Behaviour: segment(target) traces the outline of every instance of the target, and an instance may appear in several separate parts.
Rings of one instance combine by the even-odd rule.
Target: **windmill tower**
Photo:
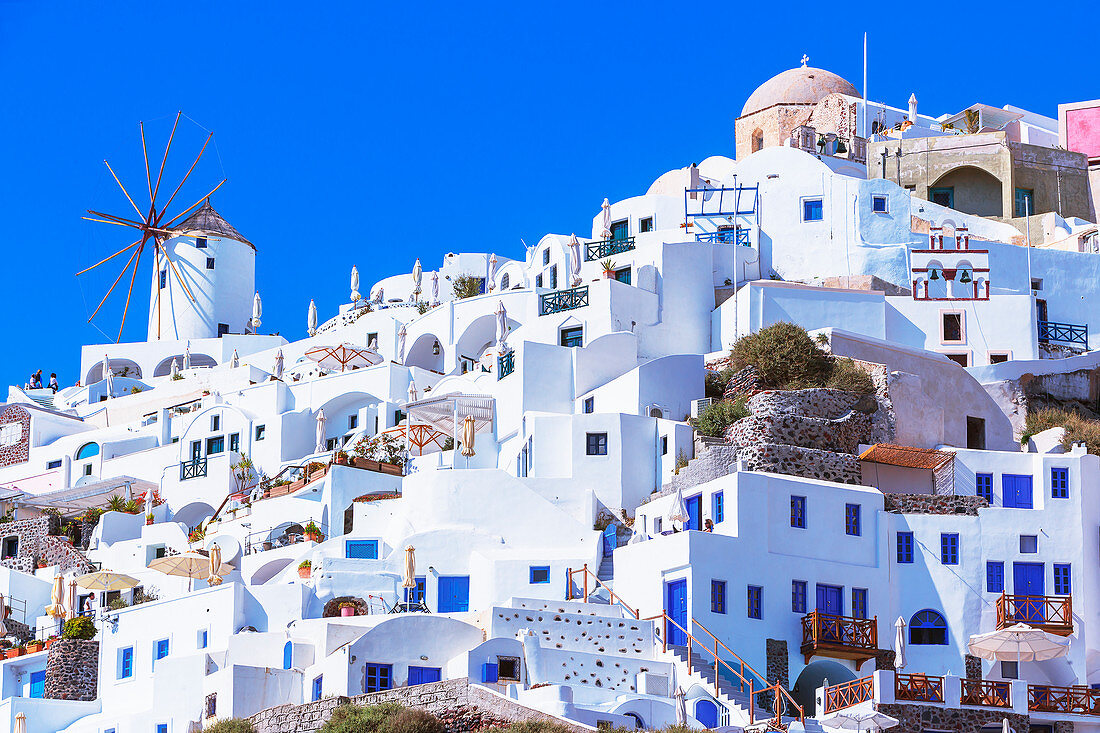
[[[131,251],[129,259],[88,320],[93,320],[129,270],[125,304],[116,342],[121,339],[143,253],[148,249],[152,252],[152,271],[147,340],[178,340],[216,337],[229,333],[245,333],[251,312],[255,275],[255,247],[210,206],[210,196],[225,183],[224,179],[191,205],[174,216],[166,216],[169,208],[200,161],[213,134],[209,133],[193,163],[162,205],[158,200],[164,177],[164,171],[182,112],[175,119],[155,182],[151,174],[143,123],[139,123],[149,196],[148,210],[142,211],[108,163],[103,161],[137,216],[123,217],[90,210],[84,219],[138,230],[140,239],[76,274],[81,275]]]

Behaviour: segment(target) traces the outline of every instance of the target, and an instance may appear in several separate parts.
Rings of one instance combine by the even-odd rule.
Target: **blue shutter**
[[[1068,498],[1068,468],[1051,468],[1051,494],[1052,498]]]
[[[988,473],[975,475],[976,496],[984,497],[992,506],[993,500],[993,489],[992,487],[993,475]]]
[[[897,532],[897,563],[913,563],[913,552],[914,538],[912,532]]]
[[[40,698],[44,697],[45,670],[31,672],[30,679],[30,687],[29,696],[32,698]]]
[[[701,496],[696,495],[685,500],[686,506],[688,513],[688,521],[684,528],[686,530],[701,530]]]
[[[1053,568],[1054,574],[1054,593],[1057,595],[1071,595],[1071,564],[1054,564]]]
[[[347,540],[345,557],[351,559],[378,559],[378,540]]]
[[[312,701],[317,701],[321,699],[322,695],[323,676],[318,676],[313,680],[312,691]]]
[[[436,668],[409,666],[408,686],[438,682],[441,680],[441,668]]]
[[[713,520],[716,525],[724,521],[724,493],[720,491],[713,494]]]
[[[987,592],[1001,593],[1004,589],[1004,563],[1000,561],[988,561],[986,569],[987,583]]]

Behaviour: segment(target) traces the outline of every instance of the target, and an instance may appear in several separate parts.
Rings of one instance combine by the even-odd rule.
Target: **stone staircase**
[[[713,656],[704,655],[697,651],[691,651],[691,673],[688,672],[688,648],[670,646],[662,656],[675,664],[677,668],[679,685],[686,690],[693,684],[698,684],[706,688],[711,694],[715,694],[715,673]],[[727,669],[719,667],[717,697],[729,709],[729,724],[744,727],[750,725],[749,712],[749,693],[747,689],[741,690],[742,684]],[[754,724],[774,718],[774,711],[766,709],[757,704],[753,712]],[[763,687],[766,683],[757,680],[757,686]]]
[[[614,558],[613,553],[608,553],[603,556],[597,572],[598,579],[602,582],[608,582],[612,580],[614,575]]]
[[[54,402],[54,394],[52,390],[48,389],[23,390],[23,392],[30,401],[39,406],[48,410],[55,411],[56,409]]]

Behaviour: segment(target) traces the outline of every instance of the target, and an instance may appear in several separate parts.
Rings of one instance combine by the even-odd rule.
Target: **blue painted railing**
[[[203,457],[180,463],[180,481],[182,481],[207,476],[207,459]]]
[[[738,228],[729,230],[720,230],[715,232],[701,233],[696,234],[696,242],[722,243],[728,243],[743,246],[751,246],[748,228],[739,227]]]
[[[514,370],[514,351],[508,351],[507,353],[498,357],[498,366],[497,377],[498,381],[511,374]]]
[[[1079,344],[1084,347],[1088,348],[1088,324],[1073,324],[1044,321],[1038,321],[1038,341],[1043,342],[1056,341]]]
[[[589,305],[589,290],[587,285],[580,287],[546,293],[540,296],[540,316],[576,309]]]
[[[594,261],[635,249],[635,237],[629,237],[624,239],[616,239],[604,240],[586,243],[585,261]]]

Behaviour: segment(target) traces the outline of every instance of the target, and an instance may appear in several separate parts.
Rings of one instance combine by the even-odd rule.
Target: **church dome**
[[[782,72],[763,83],[749,97],[742,110],[741,117],[777,105],[813,105],[832,92],[857,97],[862,97],[850,82],[831,72],[820,68],[802,66]]]

